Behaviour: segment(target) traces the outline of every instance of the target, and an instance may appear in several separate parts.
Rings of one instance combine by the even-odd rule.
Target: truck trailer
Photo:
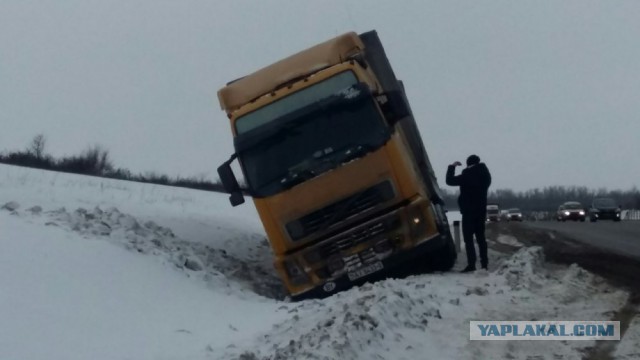
[[[304,50],[229,83],[218,91],[218,99],[230,122],[234,143],[234,154],[217,169],[232,206],[243,204],[245,195],[252,198],[273,251],[275,268],[292,298],[324,297],[357,284],[387,276],[410,266],[421,269],[447,271],[455,264],[456,254],[440,189],[406,96],[403,83],[396,78],[377,33],[371,31],[360,34],[349,32]],[[244,181],[241,187],[230,165],[237,159]]]

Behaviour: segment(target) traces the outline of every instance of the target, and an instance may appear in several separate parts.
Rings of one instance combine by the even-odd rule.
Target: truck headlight
[[[568,216],[569,214],[570,216],[570,212],[566,211],[565,210],[564,215]]]
[[[423,212],[422,207],[417,206],[410,209],[408,213],[412,237],[416,237],[425,233],[427,226],[427,222]]]
[[[297,261],[293,260],[285,260],[284,265],[285,265],[285,269],[290,280],[292,284],[297,285],[305,284],[309,282],[309,277],[302,267],[301,267]]]
[[[583,211],[579,211],[580,216],[581,215],[585,215],[585,212]]]

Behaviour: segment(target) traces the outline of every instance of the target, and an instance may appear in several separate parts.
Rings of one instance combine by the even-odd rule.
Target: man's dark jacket
[[[448,166],[446,177],[446,184],[452,186],[460,186],[460,194],[458,201],[460,212],[465,215],[479,215],[486,214],[487,196],[488,189],[491,183],[491,176],[488,169],[484,163],[478,163],[478,164],[465,168],[460,175],[455,176],[455,166],[451,165]]]

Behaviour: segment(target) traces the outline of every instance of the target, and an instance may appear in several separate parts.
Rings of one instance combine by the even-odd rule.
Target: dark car
[[[581,203],[573,201],[568,201],[570,202],[566,202],[559,206],[556,217],[558,221],[564,221],[569,220],[580,221],[584,222],[586,218],[586,213],[585,209]]]
[[[621,221],[621,209],[612,198],[597,198],[593,200],[592,205],[589,211],[590,221],[595,222],[598,220],[604,220],[606,219],[616,221]]]

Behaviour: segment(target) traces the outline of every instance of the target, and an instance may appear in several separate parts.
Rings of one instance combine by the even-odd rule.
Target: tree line
[[[189,188],[201,190],[221,192],[223,188],[220,183],[210,181],[202,177],[177,177],[173,178],[165,175],[149,172],[142,174],[135,174],[125,168],[115,166],[109,155],[108,150],[99,145],[92,145],[77,155],[66,156],[59,158],[55,158],[46,152],[46,139],[44,135],[40,134],[33,138],[26,148],[22,150],[0,153],[0,163],[56,171],[87,175],[124,180]]]
[[[562,203],[569,201],[577,201],[587,208],[591,204],[594,198],[601,197],[606,197],[614,199],[623,209],[640,209],[640,191],[635,187],[629,190],[608,190],[603,188],[597,189],[592,189],[582,186],[550,186],[542,188],[538,188],[517,192],[510,189],[498,189],[490,191],[488,195],[488,203],[493,203],[498,204],[501,209],[518,208],[526,213],[535,212],[555,212]],[[449,209],[457,209],[457,202],[458,192],[447,191],[445,188],[444,193],[444,200]]]
[[[109,155],[109,151],[98,145],[91,146],[77,155],[66,156],[61,158],[55,158],[46,153],[46,139],[44,135],[40,134],[35,136],[24,150],[0,153],[0,163],[109,178],[189,188],[208,191],[223,192],[222,184],[208,180],[203,177],[171,177],[155,173],[133,174],[130,170],[115,166]],[[498,204],[501,209],[518,208],[524,212],[553,212],[557,210],[558,206],[567,201],[578,201],[587,207],[595,197],[608,197],[612,198],[625,209],[640,209],[640,191],[635,187],[629,190],[590,189],[583,186],[550,186],[517,192],[510,189],[498,189],[490,191],[487,202]],[[449,191],[443,188],[444,200],[448,208],[452,210],[458,209],[457,202],[458,192]]]

